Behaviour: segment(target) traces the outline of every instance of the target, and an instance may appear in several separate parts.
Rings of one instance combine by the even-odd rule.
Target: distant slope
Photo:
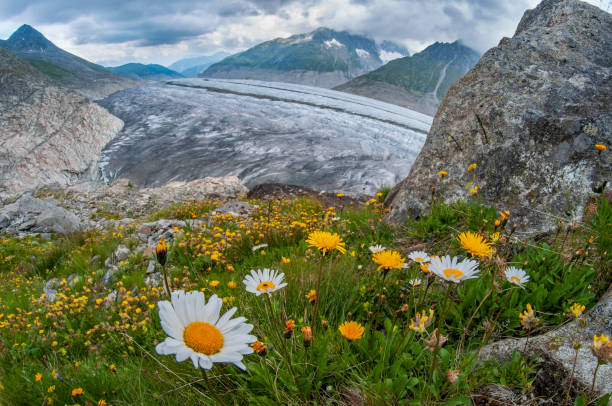
[[[102,148],[121,130],[123,123],[103,108],[79,94],[67,89],[59,87],[48,77],[35,69],[28,63],[0,47],[0,121],[2,125],[0,133],[0,201],[40,186],[54,184],[65,186],[84,179],[91,180],[97,176],[97,161]]]
[[[379,68],[335,88],[346,92],[374,98],[406,107],[433,116],[440,101],[446,93],[451,85],[473,67],[479,60],[480,54],[457,41],[451,43],[441,43],[437,42],[421,52],[411,56],[393,60]]]
[[[173,70],[167,68],[161,65],[153,64],[129,63],[115,67],[108,67],[107,69],[117,74],[136,80],[163,80],[174,79],[184,77],[183,75]]]
[[[363,36],[351,34],[345,31],[340,32],[325,28],[320,28],[310,33],[277,39],[262,43],[245,51],[228,57],[212,65],[200,76],[217,78],[254,79],[285,82],[326,87],[333,87],[378,67],[383,63],[380,57],[381,49],[372,39]]]
[[[223,52],[218,52],[212,55],[181,59],[175,62],[171,65],[168,68],[180,73],[185,76],[196,76],[205,71],[208,67],[230,55],[229,53]]]
[[[0,42],[1,46],[16,55],[28,61],[34,68],[47,75],[60,86],[67,87],[93,99],[102,98],[113,92],[135,85],[133,81],[122,76],[117,75],[101,66],[90,62],[67,52],[57,47],[40,33],[29,25],[22,25],[18,30],[14,32],[8,40]]]

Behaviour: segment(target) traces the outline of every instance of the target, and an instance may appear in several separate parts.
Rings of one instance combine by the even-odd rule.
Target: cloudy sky
[[[30,24],[58,46],[87,59],[107,66],[131,62],[170,64],[180,58],[210,54],[219,51],[237,52],[266,40],[310,31],[322,26],[366,35],[380,41],[387,39],[403,44],[413,53],[436,41],[452,41],[459,39],[481,52],[497,44],[501,36],[511,36],[525,9],[535,7],[539,0],[233,0],[213,0],[201,1],[179,0],[0,0],[0,38],[5,39],[22,24]],[[588,0],[599,5],[609,0]]]

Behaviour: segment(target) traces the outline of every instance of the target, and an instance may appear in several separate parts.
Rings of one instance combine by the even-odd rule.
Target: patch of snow
[[[324,42],[324,45],[328,48],[330,48],[334,46],[338,47],[342,47],[345,46],[334,38],[332,40],[328,40]]]
[[[396,59],[401,58],[404,56],[398,52],[389,52],[384,50],[380,50],[379,56],[383,63],[387,63],[392,60]]]
[[[370,53],[368,51],[361,49],[357,48],[356,51],[359,57],[364,58],[366,58],[370,56]]]
[[[287,41],[288,43],[293,44],[297,44],[299,43],[311,41],[313,38],[312,34],[310,34],[303,37],[299,37],[295,38],[290,41]]]

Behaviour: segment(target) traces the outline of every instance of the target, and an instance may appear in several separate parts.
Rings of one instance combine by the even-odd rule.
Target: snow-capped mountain
[[[373,39],[343,31],[337,31],[326,28],[320,28],[310,33],[295,35],[288,38],[280,38],[262,43],[240,53],[230,56],[211,66],[199,76],[215,78],[253,79],[284,82],[325,87],[334,87],[355,77],[380,67],[384,62],[396,57],[407,56],[407,50],[401,46],[385,40],[380,46]]]

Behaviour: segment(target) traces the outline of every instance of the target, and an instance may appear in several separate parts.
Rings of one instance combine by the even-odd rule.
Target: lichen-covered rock
[[[20,199],[15,202],[0,209],[0,232],[7,232],[15,234],[26,233],[52,233],[69,234],[78,231],[81,227],[81,221],[75,214],[59,206],[55,199],[49,198],[44,200],[35,198],[28,194],[24,194]]]
[[[612,289],[600,299],[598,304],[583,315],[584,326],[575,320],[545,334],[530,338],[526,350],[531,355],[542,357],[549,363],[553,363],[558,366],[557,372],[564,381],[563,385],[566,391],[573,366],[575,354],[573,343],[578,343],[580,347],[576,361],[574,376],[576,384],[584,388],[590,388],[598,361],[589,348],[595,334],[604,334],[608,337],[612,336]],[[491,359],[503,360],[510,358],[515,350],[521,351],[525,346],[526,337],[519,339],[507,339],[492,343],[484,347],[480,355],[480,360]],[[595,383],[595,391],[601,395],[612,393],[612,364],[600,365]]]
[[[391,207],[389,221],[400,222],[411,216],[420,215],[430,204],[432,187],[448,202],[468,197],[471,186],[477,186],[481,197],[485,202],[511,211],[521,230],[532,232],[549,229],[557,221],[554,216],[575,219],[579,218],[589,193],[601,190],[612,169],[611,150],[599,152],[594,144],[612,146],[612,15],[579,0],[544,0],[536,8],[525,13],[513,38],[503,38],[498,46],[488,50],[475,67],[450,88],[439,108],[425,144],[406,179],[394,187],[385,202]],[[440,169],[448,172],[441,185]],[[466,170],[472,162],[478,164],[474,171]]]

